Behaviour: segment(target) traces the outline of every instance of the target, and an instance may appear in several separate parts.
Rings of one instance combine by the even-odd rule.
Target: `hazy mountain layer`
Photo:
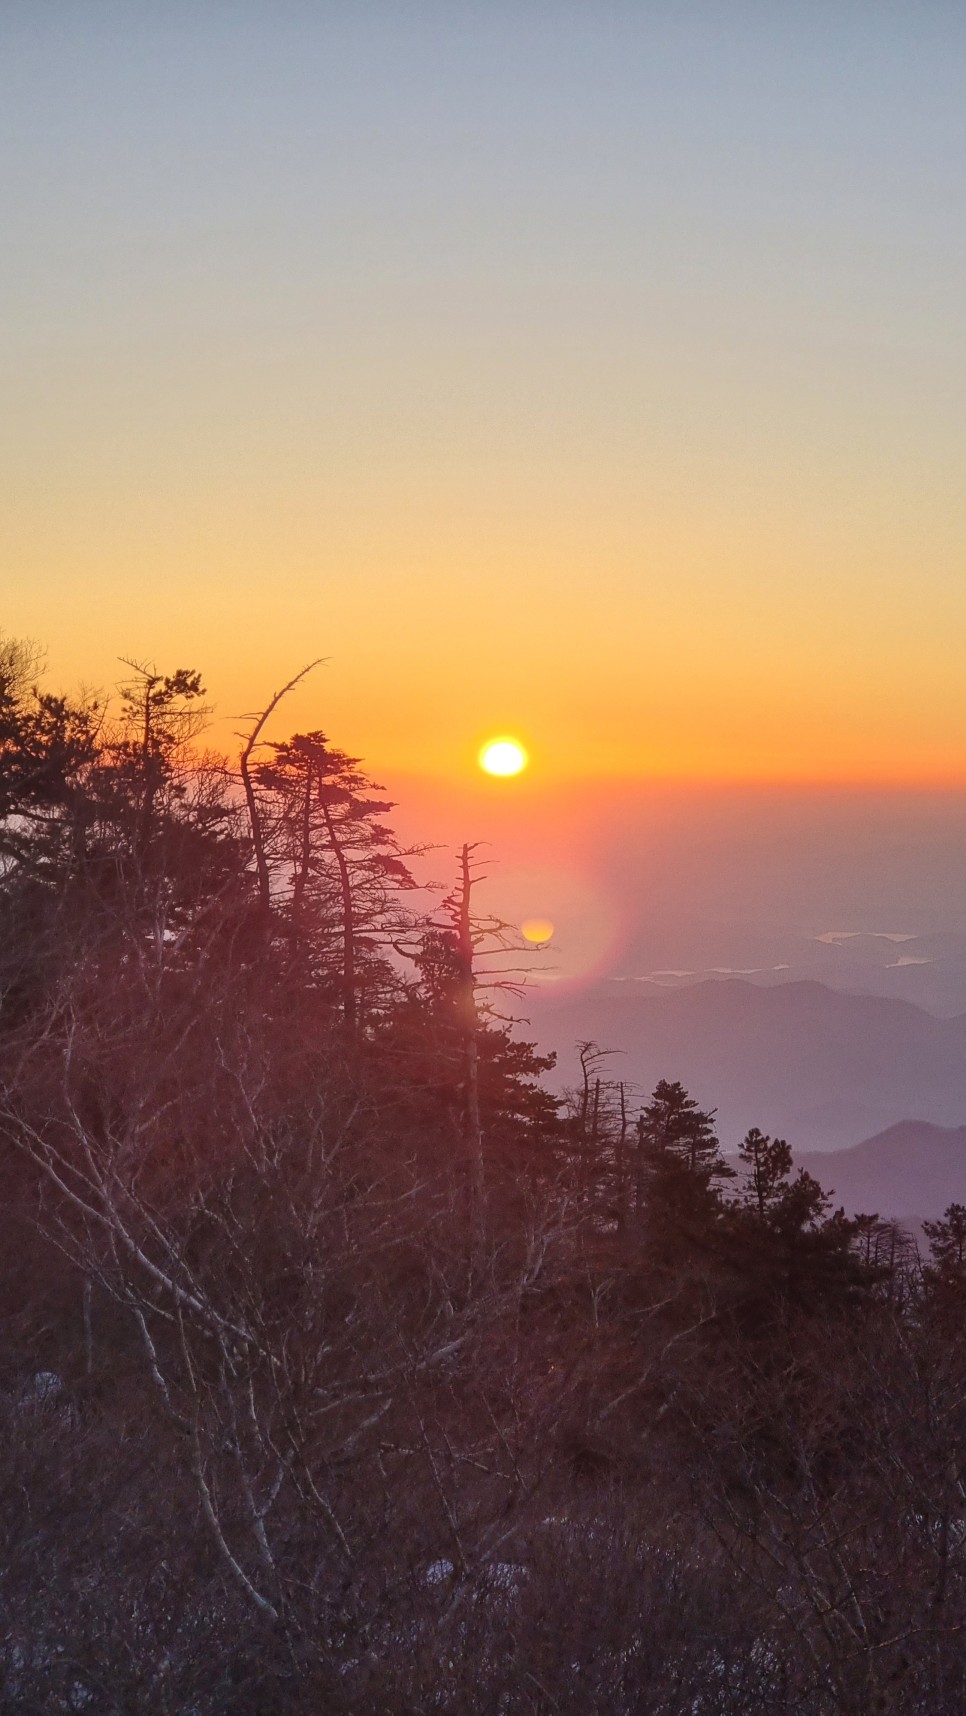
[[[792,982],[764,988],[742,979],[722,979],[662,993],[636,982],[610,982],[569,997],[531,996],[526,1004],[539,1045],[559,1052],[558,1083],[573,1082],[576,1067],[575,1042],[590,1039],[616,1052],[608,1065],[612,1076],[648,1093],[659,1078],[679,1079],[703,1105],[717,1106],[720,1137],[727,1150],[735,1147],[751,1124],[786,1137],[797,1152],[840,1150],[909,1119],[955,1128],[966,1122],[966,1016],[943,1020],[908,1002],[837,992],[815,982]]]
[[[908,1001],[947,1018],[966,1010],[966,935],[950,931],[922,934],[891,931],[871,933],[831,930],[820,932],[760,927],[747,923],[728,927],[695,924],[663,937],[639,935],[634,968],[628,973],[659,989],[689,987],[704,981],[741,977],[758,986],[784,985],[794,981],[817,981],[836,990]]]
[[[966,1126],[948,1129],[923,1121],[904,1121],[847,1150],[803,1155],[798,1162],[814,1174],[849,1214],[874,1211],[888,1218],[932,1218],[941,1214],[952,1202],[966,1203]]]

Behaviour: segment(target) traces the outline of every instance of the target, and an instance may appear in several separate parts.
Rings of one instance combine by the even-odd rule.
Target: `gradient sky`
[[[47,642],[54,678],[111,683],[120,653],[200,666],[223,715],[254,707],[310,654],[330,659],[291,709],[382,769],[457,780],[489,731],[519,731],[541,775],[966,781],[966,483],[966,12],[950,5],[612,4],[100,4],[5,0],[0,17],[0,189],[4,626]]]

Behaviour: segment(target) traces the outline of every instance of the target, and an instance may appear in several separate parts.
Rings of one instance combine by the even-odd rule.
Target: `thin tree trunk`
[[[344,1021],[349,1038],[355,1037],[357,1022],[356,970],[356,955],[351,877],[348,866],[329,807],[324,798],[320,780],[320,802],[329,840],[339,871],[343,921],[343,955],[342,988]]]
[[[460,853],[460,883],[458,899],[457,929],[460,970],[460,989],[459,1004],[462,1047],[464,1096],[463,1135],[468,1167],[471,1230],[475,1251],[481,1247],[484,1236],[484,1180],[482,1138],[479,1102],[478,1040],[478,1014],[475,996],[474,953],[471,913],[472,880],[470,858],[472,848],[464,843]]]
[[[92,1318],[92,1287],[90,1277],[85,1277],[83,1285],[82,1300],[83,1321],[86,1363],[85,1367],[88,1377],[93,1373],[93,1341]]]
[[[311,804],[313,779],[311,770],[307,769],[301,815],[299,856],[297,860],[293,880],[292,903],[293,931],[296,926],[307,883],[311,858]]]
[[[592,1055],[595,1045],[588,1042],[578,1044],[582,1083],[578,1117],[576,1157],[575,1165],[577,1193],[582,1198],[584,1188],[588,1142],[588,1121],[590,1102],[590,1073],[592,1062]]]
[[[249,816],[256,869],[260,917],[267,934],[271,918],[271,880],[263,826],[251,775],[251,758],[267,721],[282,700],[324,658],[318,658],[304,667],[284,686],[274,694],[267,706],[257,718],[243,748],[240,758],[240,770]]]
[[[620,1128],[617,1141],[615,1155],[617,1206],[617,1231],[619,1236],[625,1234],[627,1219],[626,1152],[626,1138],[628,1127],[628,1119],[625,1086],[622,1080],[619,1086],[620,1116]]]
[[[154,766],[151,750],[151,696],[158,679],[155,674],[145,679],[141,751],[142,770],[141,801],[138,822],[138,858],[143,859],[149,842],[155,795]]]

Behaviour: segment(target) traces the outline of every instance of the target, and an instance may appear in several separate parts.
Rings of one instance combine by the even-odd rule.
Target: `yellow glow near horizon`
[[[481,750],[479,758],[481,768],[488,774],[501,777],[509,777],[517,775],[527,766],[528,760],[527,752],[518,741],[508,738],[500,738],[486,743]]]
[[[938,214],[958,198],[959,95],[946,28],[925,29],[911,6],[885,31],[846,5],[818,31],[804,7],[738,8],[708,52],[689,8],[581,8],[554,37],[551,73],[541,7],[419,8],[397,28],[408,75],[395,76],[395,28],[374,7],[254,7],[251,30],[224,7],[151,8],[111,8],[112,25],[90,30],[84,7],[58,7],[55,32],[29,7],[0,60],[11,177],[25,188],[6,222],[16,270],[0,328],[4,384],[3,630],[48,648],[48,690],[113,690],[125,656],[201,670],[215,712],[204,743],[235,758],[250,717],[313,656],[327,662],[283,700],[266,740],[319,728],[374,772],[475,790],[494,818],[564,784],[665,780],[966,786],[964,429],[960,407],[964,311],[953,285],[966,244]],[[500,778],[476,759],[510,719],[533,741],[530,768]],[[515,923],[536,899],[570,935],[571,917],[541,890],[518,901]],[[490,140],[495,103],[507,124]]]
[[[548,919],[535,918],[525,920],[521,925],[521,933],[526,941],[535,945],[541,945],[546,943],[551,939],[554,932],[554,923]]]

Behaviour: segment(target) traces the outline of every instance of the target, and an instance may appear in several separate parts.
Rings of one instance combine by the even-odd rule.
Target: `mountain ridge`
[[[966,1125],[950,1128],[906,1118],[876,1135],[841,1151],[803,1153],[795,1158],[796,1164],[814,1175],[833,1198],[848,1214],[869,1213],[911,1224],[937,1217],[953,1202],[966,1203]]]
[[[703,1107],[716,1108],[724,1148],[735,1148],[751,1124],[787,1138],[797,1156],[812,1152],[841,1151],[879,1135],[909,1118],[949,1129],[966,1124],[966,1015],[942,1019],[908,1000],[834,990],[811,978],[765,987],[731,976],[675,989],[642,991],[637,979],[609,980],[583,992],[557,996],[544,992],[527,998],[531,1032],[542,1049],[559,1051],[558,1087],[576,1081],[575,1043],[589,1039],[616,1053],[607,1070],[645,1097],[660,1078],[679,1079]]]

